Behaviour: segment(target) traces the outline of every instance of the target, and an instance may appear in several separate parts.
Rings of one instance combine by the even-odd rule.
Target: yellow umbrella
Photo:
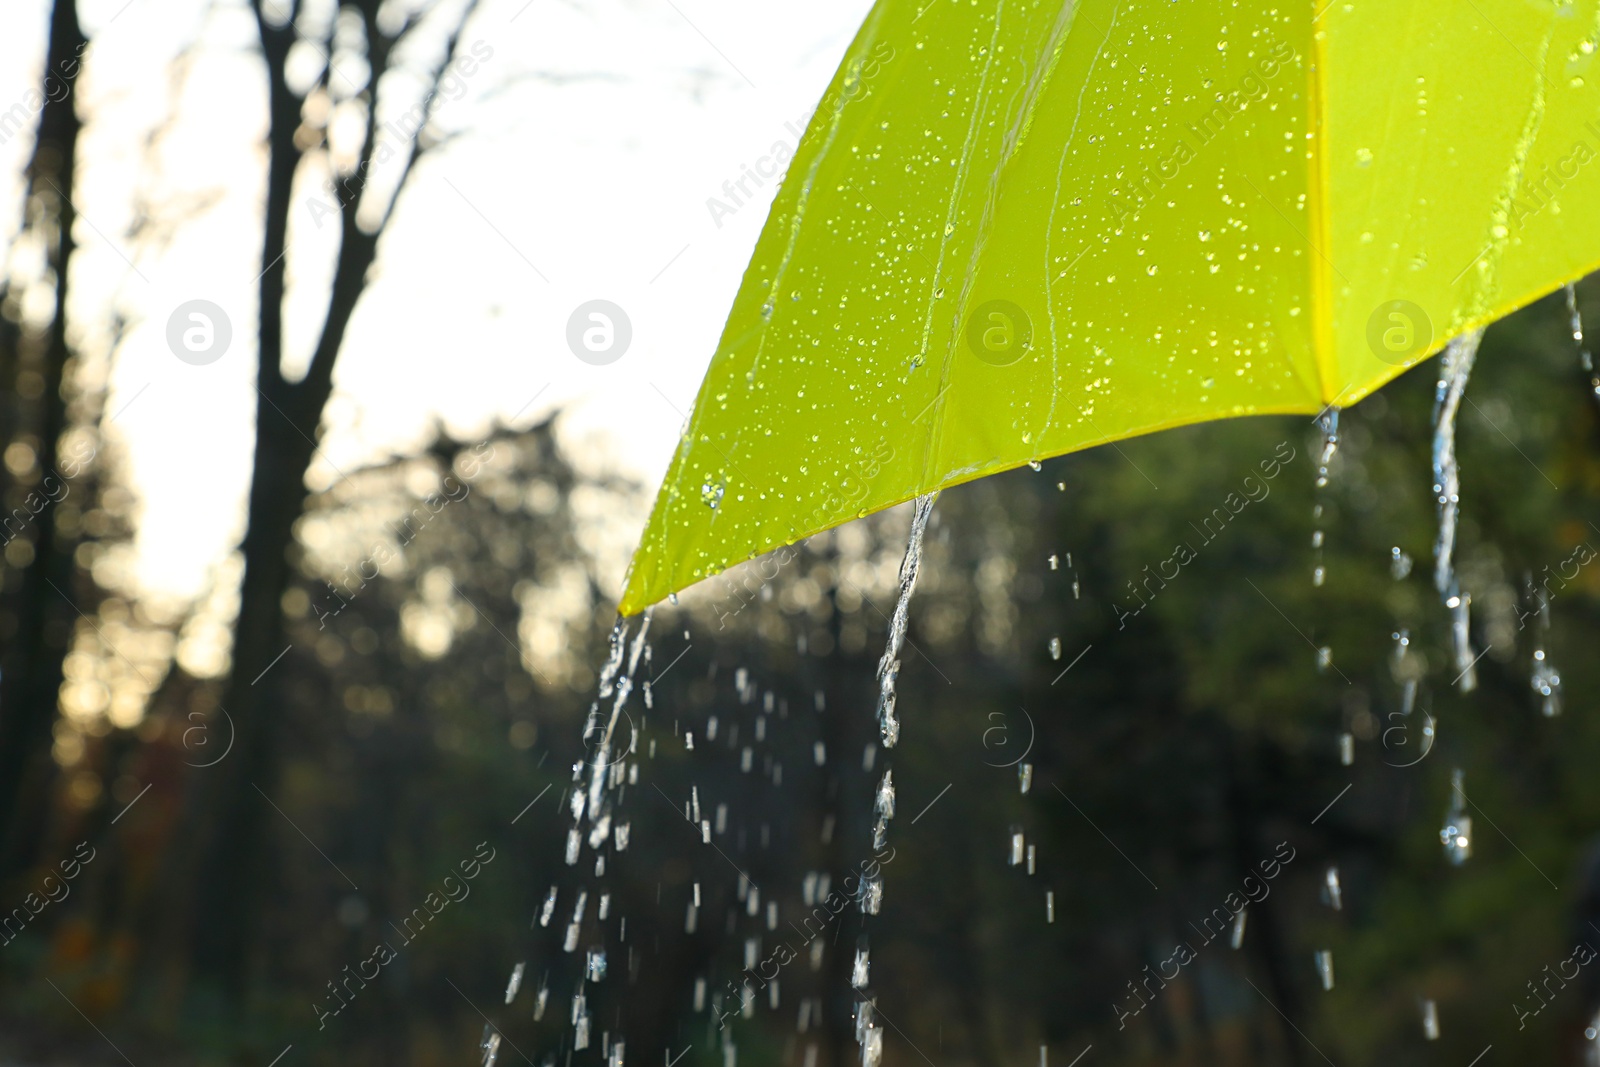
[[[1238,0],[1229,6],[1167,0],[878,0],[811,122],[773,207],[635,558],[620,609],[627,615],[735,563],[878,509],[1027,462],[1177,425],[1250,414],[1311,413],[1355,402],[1459,335],[1483,325],[1600,265],[1600,3],[1532,0]]]

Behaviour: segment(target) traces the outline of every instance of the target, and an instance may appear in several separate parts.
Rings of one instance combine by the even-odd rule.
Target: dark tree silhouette
[[[372,178],[392,147],[381,142],[378,118],[384,80],[399,47],[418,34],[441,34],[436,22],[448,18],[431,74],[434,87],[423,104],[430,117],[440,78],[455,59],[460,35],[477,4],[471,0],[450,12],[414,8],[397,28],[379,19],[379,0],[361,0],[348,8],[360,14],[368,73],[358,95],[369,108],[365,134],[352,166],[334,180],[340,223],[340,246],[326,314],[306,376],[295,382],[283,375],[283,318],[293,184],[306,159],[308,142],[302,95],[289,83],[289,50],[301,37],[293,3],[256,0],[253,4],[268,87],[267,173],[258,336],[256,435],[243,550],[244,565],[239,612],[234,627],[232,671],[221,703],[237,726],[237,762],[228,775],[218,777],[201,838],[200,893],[192,942],[194,964],[201,975],[237,994],[244,986],[248,934],[262,876],[258,845],[267,810],[259,791],[272,792],[283,716],[275,680],[260,677],[285,647],[280,601],[290,579],[289,548],[307,493],[305,477],[313,459],[336,360],[375,259],[383,231],[423,149],[426,121],[402,152],[401,174],[391,190],[375,186]],[[332,59],[318,78],[318,89],[340,91]],[[331,24],[312,43],[330,57],[336,47]]]
[[[1,522],[8,550],[0,628],[4,649],[0,679],[0,878],[12,876],[35,860],[55,767],[48,753],[65,657],[76,617],[73,533],[57,526],[58,505],[73,489],[64,481],[60,448],[68,425],[67,376],[73,353],[69,337],[67,307],[77,215],[73,200],[80,128],[73,85],[86,43],[78,21],[75,0],[58,0],[51,8],[44,97],[33,151],[26,170],[26,225],[43,240],[53,291],[53,314],[42,334],[7,318],[0,327],[0,361],[5,373],[4,431],[33,454],[19,475],[6,465]],[[0,302],[10,305],[13,284],[30,279],[0,278]]]

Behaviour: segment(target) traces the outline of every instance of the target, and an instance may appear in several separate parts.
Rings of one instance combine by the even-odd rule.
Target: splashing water
[[[1588,376],[1592,394],[1600,403],[1600,374],[1597,374],[1593,359],[1585,340],[1581,316],[1577,305],[1575,285],[1569,282],[1564,288],[1571,332],[1573,339],[1578,351],[1582,368]]]
[[[1332,955],[1331,950],[1320,950],[1315,953],[1314,962],[1324,991],[1331,991],[1334,986],[1334,979]]]
[[[1448,860],[1454,865],[1463,865],[1471,853],[1471,816],[1465,811],[1464,771],[1458,768],[1452,770],[1452,793],[1451,806],[1440,834]]]
[[[895,713],[896,681],[900,665],[899,658],[906,634],[910,598],[914,590],[920,566],[923,541],[937,492],[916,498],[907,550],[899,573],[899,593],[889,630],[887,645],[877,672],[880,689],[877,715],[884,747],[891,748],[898,742],[900,725]]]

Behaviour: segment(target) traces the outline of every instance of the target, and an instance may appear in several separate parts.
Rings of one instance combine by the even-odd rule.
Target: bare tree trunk
[[[337,184],[341,224],[341,244],[326,317],[306,377],[293,383],[282,375],[283,318],[292,186],[304,152],[296,135],[301,126],[301,100],[287,84],[286,61],[297,34],[292,19],[278,25],[266,18],[269,0],[256,0],[254,5],[269,85],[268,169],[259,300],[256,436],[243,552],[244,573],[233,637],[233,664],[222,704],[237,730],[233,757],[217,768],[198,871],[199,900],[191,934],[191,958],[198,976],[236,997],[245,986],[254,915],[266,881],[264,841],[277,764],[280,722],[271,667],[287,647],[279,601],[289,585],[293,529],[308,496],[304,479],[314,457],[323,409],[330,395],[334,364],[375,258],[378,241],[398,191],[377,225],[365,230],[355,222],[375,156],[377,87],[395,43],[411,29],[410,23],[389,37],[378,30],[377,0],[356,3],[366,27],[371,75],[364,91],[371,115],[357,167]],[[476,4],[468,0],[446,44],[434,81],[453,58],[460,31]],[[402,188],[421,149],[414,141],[401,180]]]
[[[42,337],[19,336],[17,373],[38,373],[43,381],[33,417],[17,416],[13,430],[36,435],[33,487],[14,484],[5,504],[8,518],[13,514],[13,497],[33,516],[18,537],[31,538],[32,556],[14,593],[14,630],[5,651],[0,679],[0,877],[14,874],[32,864],[39,846],[54,768],[50,755],[51,729],[56,717],[63,662],[75,624],[73,541],[56,530],[57,505],[69,490],[60,480],[59,444],[68,419],[63,387],[71,352],[67,337],[67,302],[76,213],[72,200],[80,124],[71,90],[85,43],[73,0],[56,0],[52,11],[46,57],[47,89],[34,150],[27,169],[28,210],[39,212],[29,222],[48,234],[49,265],[54,275],[55,307],[50,325]],[[25,389],[12,393],[20,404]],[[49,84],[64,91],[48,92]]]

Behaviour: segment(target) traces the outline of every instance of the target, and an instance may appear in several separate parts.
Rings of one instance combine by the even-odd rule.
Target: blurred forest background
[[[853,904],[812,938],[804,920],[871,855],[877,671],[910,520],[907,507],[812,539],[791,556],[750,563],[654,611],[629,717],[638,741],[624,760],[627,839],[606,846],[611,899],[589,903],[575,937],[565,847],[573,772],[613,624],[620,563],[649,503],[645,489],[574,452],[546,416],[464,440],[442,429],[428,446],[307,486],[334,369],[391,211],[425,139],[387,155],[371,124],[329,125],[341,100],[369,104],[388,65],[405,61],[437,79],[458,52],[471,3],[446,10],[356,0],[320,24],[254,8],[270,99],[259,294],[257,408],[246,534],[206,596],[179,613],[136,596],[119,565],[142,517],[108,426],[106,368],[72,320],[80,121],[73,92],[41,93],[25,174],[25,209],[0,273],[0,496],[5,514],[0,623],[0,1063],[451,1064],[478,1062],[487,1035],[501,1063],[602,1063],[625,1038],[627,1064],[840,1066],[857,1061],[850,972],[865,920]],[[1327,488],[1314,489],[1321,435],[1305,419],[1249,419],[1166,433],[1049,462],[945,493],[935,509],[900,680],[901,740],[881,914],[871,919],[871,968],[888,1064],[1203,1065],[1587,1063],[1600,977],[1577,946],[1600,946],[1600,721],[1593,703],[1600,636],[1600,416],[1558,293],[1489,330],[1463,409],[1460,574],[1471,599],[1477,688],[1463,693],[1432,581],[1431,362],[1345,414]],[[288,375],[281,360],[290,187],[323,151],[335,160],[341,241],[310,366]],[[355,88],[292,76],[298,42],[359,53],[371,74]],[[46,68],[68,85],[86,44],[73,2],[54,3]],[[590,945],[607,949],[608,974],[588,988],[597,1039],[571,1048],[571,989]],[[1209,918],[1240,892],[1253,896],[1237,949]],[[1470,857],[1451,863],[1439,833],[1471,817]],[[748,984],[780,944],[796,952],[775,983]],[[1560,672],[1557,705],[1534,688],[1535,659]],[[1582,284],[1579,309],[1600,322],[1600,285]]]

